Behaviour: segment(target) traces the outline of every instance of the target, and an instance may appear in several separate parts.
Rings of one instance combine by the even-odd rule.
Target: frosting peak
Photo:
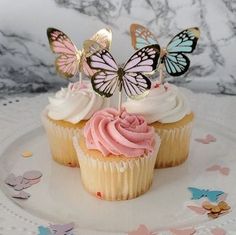
[[[108,106],[108,100],[96,95],[91,86],[90,82],[84,82],[81,84],[78,82],[74,83],[70,83],[67,88],[61,88],[61,90],[56,93],[54,97],[49,97],[49,104],[47,107],[49,117],[54,120],[63,120],[74,124],[79,122],[82,120],[87,120],[98,110]]]
[[[181,120],[183,117],[191,112],[189,105],[185,97],[179,90],[176,86],[168,83],[162,84],[155,83],[147,96],[140,100],[136,100],[128,99],[123,105],[127,110],[128,112],[133,113],[137,113],[143,116],[149,124],[157,121],[163,123],[172,123]]]
[[[104,156],[108,156],[110,154],[117,155],[123,155],[127,157],[136,157],[151,153],[154,149],[155,137],[154,129],[146,124],[147,123],[141,115],[128,114],[124,108],[120,114],[116,109],[110,108],[106,108],[95,113],[92,117],[86,124],[84,129],[84,133],[86,144],[88,149],[95,149],[100,151]]]

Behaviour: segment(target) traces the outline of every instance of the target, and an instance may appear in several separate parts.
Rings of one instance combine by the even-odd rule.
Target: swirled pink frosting
[[[84,130],[84,134],[87,148],[99,150],[104,156],[108,156],[109,154],[116,155],[123,155],[129,157],[137,157],[146,154],[152,153],[154,149],[155,139],[155,135],[154,128],[149,126],[142,116],[128,113],[123,109],[120,114],[116,109],[112,108],[106,108],[95,113],[92,117],[86,124]]]

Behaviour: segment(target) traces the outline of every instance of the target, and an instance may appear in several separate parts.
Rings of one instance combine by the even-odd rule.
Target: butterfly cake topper
[[[47,28],[47,35],[52,52],[58,55],[55,61],[56,70],[59,74],[68,79],[73,77],[79,73],[80,83],[82,80],[82,72],[88,76],[94,75],[95,71],[90,68],[87,63],[86,58],[95,52],[104,48],[105,49],[109,50],[111,46],[112,37],[112,33],[110,29],[103,28],[93,35],[90,39],[83,42],[83,49],[78,49],[72,41],[66,34],[59,30],[54,28]]]
[[[172,76],[179,76],[185,73],[188,69],[190,65],[190,59],[184,54],[192,53],[197,45],[197,42],[200,36],[200,30],[196,27],[191,27],[193,28],[188,28],[182,31],[175,36],[173,38],[167,45],[165,48],[161,48],[161,53],[159,63],[160,81],[162,84],[163,78],[163,68],[165,67],[167,73]],[[154,44],[158,43],[157,37],[153,34],[150,30],[143,26],[138,24],[131,24],[130,29],[131,38],[132,42],[132,45],[136,50],[140,48],[150,44]]]
[[[117,87],[119,88],[119,105],[118,103],[119,111],[121,108],[122,98],[122,88],[128,97],[133,98],[139,98],[146,95],[151,87],[151,83],[146,74],[152,74],[156,69],[160,53],[160,46],[157,44],[152,44],[144,47],[135,52],[128,60],[123,66],[119,67],[115,60],[109,51],[105,49],[96,52],[87,58],[87,62],[91,69],[95,69],[99,71],[93,74],[91,80],[93,88],[96,92],[102,96],[111,97],[114,93]]]

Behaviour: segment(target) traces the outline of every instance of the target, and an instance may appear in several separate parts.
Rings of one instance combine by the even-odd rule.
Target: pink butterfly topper
[[[231,170],[227,167],[223,167],[219,165],[216,164],[206,169],[206,171],[218,171],[223,175],[228,176],[230,171]]]
[[[206,138],[195,138],[195,142],[196,141],[203,144],[208,144],[212,142],[216,142],[216,138],[212,135],[210,134],[208,134],[204,137]]]
[[[216,229],[212,229],[211,232],[213,235],[226,235],[226,231],[224,229],[220,228],[214,228]]]
[[[190,228],[186,229],[170,229],[171,232],[176,235],[192,235],[196,233],[196,230],[193,228]]]
[[[154,233],[149,230],[145,225],[141,224],[137,230],[129,232],[128,235],[157,235],[157,233]]]

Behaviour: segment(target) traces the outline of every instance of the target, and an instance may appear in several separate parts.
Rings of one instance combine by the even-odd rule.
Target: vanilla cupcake
[[[54,160],[61,164],[73,167],[79,166],[78,159],[73,145],[72,138],[78,131],[83,128],[87,120],[98,110],[108,106],[108,100],[101,97],[95,94],[93,90],[90,82],[84,82],[80,85],[78,81],[77,83],[70,83],[67,88],[61,88],[61,90],[56,93],[54,97],[49,97],[49,104],[43,111],[41,116],[43,124],[45,128],[48,138],[52,156]]]
[[[167,84],[155,84],[147,96],[140,100],[136,100],[128,99],[123,105],[127,110],[128,112],[142,115],[148,123],[152,125],[160,136],[161,140],[161,145],[157,157],[155,167],[157,168],[172,167],[181,164],[187,159],[189,152],[190,138],[194,119],[194,115],[189,106],[189,104],[186,98],[175,85]]]
[[[154,128],[149,126],[142,116],[129,114],[123,109],[120,114],[116,109],[110,108],[96,112],[93,116],[86,124],[83,133],[74,137],[74,143],[80,164],[81,178],[85,189],[90,193],[95,196],[105,200],[125,200],[134,198],[146,192],[150,187],[152,182],[155,162],[160,143],[160,137],[154,132]]]

